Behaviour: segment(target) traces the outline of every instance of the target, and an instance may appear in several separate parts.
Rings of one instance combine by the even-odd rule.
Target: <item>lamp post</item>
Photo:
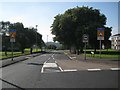
[[[47,36],[47,44],[48,42],[48,34]]]
[[[4,42],[5,50],[5,54],[7,57],[7,47],[6,40],[9,35],[8,31],[9,27],[9,25],[8,24],[4,24],[4,22],[0,22],[0,32],[2,36],[3,34],[4,38]],[[1,41],[1,43],[2,43],[2,42]]]
[[[36,25],[36,53],[37,51],[37,29],[38,25]]]
[[[47,36],[46,47],[46,52],[48,48],[48,34]]]

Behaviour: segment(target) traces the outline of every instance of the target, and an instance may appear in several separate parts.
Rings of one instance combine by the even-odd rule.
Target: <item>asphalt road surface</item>
[[[2,82],[2,88],[17,88],[21,89],[26,88],[118,88],[118,74],[119,70],[112,71],[112,70],[94,71],[91,72],[83,70],[82,71],[78,71],[62,72],[59,66],[56,61],[59,60],[71,60],[61,51],[55,51],[48,53],[32,58],[28,59],[28,60],[13,64],[9,66],[2,68],[2,78],[0,78],[0,79]]]

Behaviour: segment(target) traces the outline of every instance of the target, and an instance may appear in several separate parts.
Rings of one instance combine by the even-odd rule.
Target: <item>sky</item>
[[[0,21],[10,21],[12,23],[18,22],[22,22],[25,28],[26,27],[35,27],[37,24],[38,26],[37,28],[39,33],[42,34],[42,40],[43,38],[44,42],[47,42],[47,34],[48,36],[48,41],[53,41],[53,35],[51,33],[51,28],[50,28],[54,20],[54,17],[59,14],[62,14],[67,10],[71,8],[73,8],[77,6],[81,7],[83,6],[87,6],[95,8],[93,9],[98,9],[101,11],[99,12],[103,14],[107,17],[107,21],[106,26],[109,27],[113,27],[112,30],[112,35],[117,34],[118,32],[118,2],[116,1],[112,2],[78,2],[80,1],[72,2],[74,1],[68,2],[49,2],[36,2],[38,1],[32,2],[28,2],[30,1],[24,2],[14,2],[14,0],[10,1],[12,2],[7,2],[6,0],[4,2],[0,2]]]

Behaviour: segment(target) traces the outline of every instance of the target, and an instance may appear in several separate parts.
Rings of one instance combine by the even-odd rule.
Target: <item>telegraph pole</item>
[[[36,25],[36,53],[37,51],[37,29],[38,25]]]

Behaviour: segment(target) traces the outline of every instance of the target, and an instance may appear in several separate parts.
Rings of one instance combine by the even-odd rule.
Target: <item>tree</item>
[[[37,32],[36,31],[36,29],[34,28],[24,28],[24,25],[23,24],[18,22],[19,23],[15,23],[10,26],[11,29],[16,29],[16,35],[17,33],[16,38],[16,42],[19,46],[19,47],[22,52],[23,53],[24,53],[24,49],[27,48],[32,48],[32,46],[36,44],[36,33],[37,33],[37,36],[38,42],[37,42],[39,47],[41,47],[42,39],[42,35]]]
[[[18,22],[13,24],[9,22],[2,22],[4,21],[0,22],[2,27],[1,27],[0,31],[2,34],[2,44],[4,45],[2,45],[5,50],[5,52],[7,52],[7,48],[10,47],[10,37],[5,36],[7,32],[8,33],[9,33],[9,29],[16,29],[16,35],[17,33],[15,40],[16,38],[15,42],[16,41],[14,44],[14,46],[19,48],[20,49],[22,53],[24,53],[24,49],[27,48],[32,48],[32,46],[36,44],[36,34],[37,36],[37,41],[38,39],[37,45],[41,48],[43,43],[42,36],[42,35],[35,31],[37,30],[34,28],[24,28],[24,25],[23,24]],[[8,26],[10,27],[6,29],[6,26]]]
[[[8,21],[5,22],[1,21],[0,24],[0,32],[2,35],[2,50],[5,51],[5,55],[7,56],[7,49],[10,44],[9,42],[8,44],[9,40],[9,39],[7,35],[8,35],[8,33],[10,22]]]
[[[90,7],[86,7],[82,6],[84,7],[77,7],[70,9],[68,9],[68,10],[63,13],[65,14],[59,14],[56,16],[54,21],[51,27],[52,29],[51,28],[52,34],[54,34],[55,35],[54,40],[57,41],[58,41],[63,44],[69,47],[70,49],[71,47],[76,50],[77,50],[77,51],[79,55],[79,49],[80,49],[82,53],[83,49],[83,45],[84,45],[82,41],[82,38],[83,34],[88,34],[89,36],[89,43],[91,46],[91,47],[95,48],[95,51],[99,46],[97,39],[97,28],[101,27],[104,28],[105,28],[105,40],[106,42],[109,38],[111,34],[111,27],[107,27],[105,26],[106,24],[106,19],[107,19],[103,13],[102,15],[98,9],[93,9],[92,7],[88,8]]]

